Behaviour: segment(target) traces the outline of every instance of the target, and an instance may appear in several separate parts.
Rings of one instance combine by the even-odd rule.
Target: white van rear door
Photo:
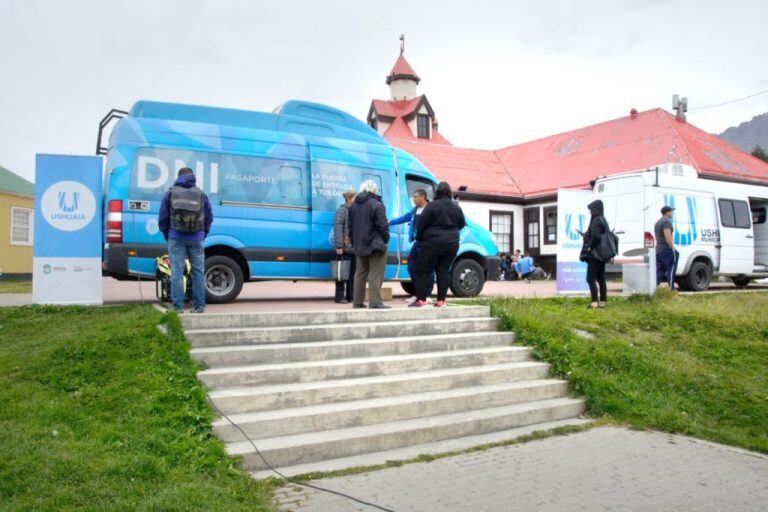
[[[720,237],[720,261],[719,272],[723,274],[752,274],[754,266],[754,240],[749,203],[746,198],[742,199],[718,196],[717,200]]]

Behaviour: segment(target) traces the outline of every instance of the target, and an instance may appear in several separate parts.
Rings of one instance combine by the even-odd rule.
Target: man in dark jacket
[[[178,313],[183,313],[185,295],[182,282],[187,256],[191,264],[193,300],[193,313],[203,313],[205,308],[205,281],[204,277],[205,259],[203,241],[208,234],[213,220],[211,205],[206,195],[196,185],[196,179],[192,169],[185,167],[178,171],[177,179],[172,188],[167,191],[161,204],[158,220],[160,230],[167,241],[171,267],[171,296],[173,309]]]
[[[604,216],[604,206],[602,200],[596,200],[587,205],[591,216],[587,231],[583,234],[584,240],[580,256],[580,260],[587,263],[587,269],[586,280],[590,289],[591,301],[590,308],[606,307],[607,287],[605,273],[606,262],[597,257],[596,250],[600,244],[602,234],[609,231],[607,222]]]
[[[434,200],[425,207],[416,225],[416,239],[419,243],[419,252],[415,266],[416,270],[416,282],[417,300],[410,306],[415,307],[426,307],[426,300],[431,288],[430,276],[434,271],[437,282],[437,301],[434,307],[445,308],[445,302],[450,282],[450,268],[458,252],[460,239],[459,231],[465,227],[466,223],[462,210],[453,200],[450,185],[446,182],[440,182],[437,187]]]
[[[349,213],[349,236],[356,258],[356,268],[353,297],[353,308],[364,308],[365,289],[367,281],[369,286],[370,303],[369,307],[373,309],[389,309],[389,306],[384,305],[381,298],[381,287],[383,283],[386,261],[387,248],[390,237],[389,230],[389,224],[386,217],[386,210],[379,195],[376,183],[371,180],[365,180],[360,187],[360,192],[355,199]]]

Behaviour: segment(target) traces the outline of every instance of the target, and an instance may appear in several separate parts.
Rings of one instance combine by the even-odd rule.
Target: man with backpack
[[[611,262],[616,255],[618,248],[618,241],[616,236],[610,229],[607,221],[604,216],[604,206],[602,200],[596,200],[587,205],[591,215],[589,226],[583,236],[583,244],[579,260],[587,263],[587,271],[586,280],[590,289],[591,301],[589,308],[606,308],[607,294],[607,288],[605,272],[606,263]]]
[[[193,300],[193,313],[203,313],[205,308],[205,258],[203,242],[210,230],[213,218],[210,202],[204,192],[196,186],[196,179],[192,169],[185,167],[179,170],[175,183],[166,193],[161,204],[158,220],[159,228],[168,243],[168,248],[171,266],[171,297],[173,310],[178,313],[183,313],[185,295],[182,282],[185,266],[185,261],[188,257],[191,265]]]

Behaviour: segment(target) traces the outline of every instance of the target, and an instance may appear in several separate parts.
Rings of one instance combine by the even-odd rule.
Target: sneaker
[[[171,307],[170,310],[171,311],[177,314],[182,314],[184,313],[184,309],[183,308],[179,308]]]
[[[369,307],[365,304],[353,304],[353,308],[358,308],[358,309],[362,308],[366,308]]]
[[[411,304],[413,304],[417,299],[418,301],[417,297],[413,296],[414,297],[409,297],[405,299],[405,302],[410,305]]]
[[[348,304],[348,301],[346,300],[335,300],[335,303],[338,304]]]
[[[438,300],[434,305],[434,307],[439,308],[445,308],[446,306],[446,302],[443,300]]]
[[[411,307],[423,307],[427,306],[427,301],[417,300],[413,302],[408,306]]]
[[[391,309],[391,306],[386,305],[382,303],[378,304],[371,304],[369,305],[369,309]]]
[[[191,312],[194,314],[203,314],[205,310],[205,308],[194,308]]]

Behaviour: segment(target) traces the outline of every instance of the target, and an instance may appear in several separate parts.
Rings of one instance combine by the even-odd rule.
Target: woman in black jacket
[[[438,291],[436,307],[444,307],[450,280],[450,268],[457,254],[459,247],[459,232],[466,224],[462,209],[453,201],[450,185],[446,182],[440,182],[437,187],[434,198],[424,209],[415,226],[416,234],[415,238],[419,244],[419,251],[414,267],[415,273],[412,277],[417,298],[410,306],[415,307],[427,306],[426,300],[431,288],[431,274],[435,271]]]
[[[592,308],[605,307],[607,298],[607,288],[605,274],[605,270],[606,262],[597,257],[595,250],[599,246],[602,234],[608,231],[608,224],[604,217],[604,208],[602,200],[596,200],[588,205],[591,216],[589,227],[583,235],[584,239],[583,246],[580,255],[580,260],[587,263],[587,272],[586,279],[590,290],[592,302],[589,307]],[[598,295],[598,286],[599,288],[599,298]]]

